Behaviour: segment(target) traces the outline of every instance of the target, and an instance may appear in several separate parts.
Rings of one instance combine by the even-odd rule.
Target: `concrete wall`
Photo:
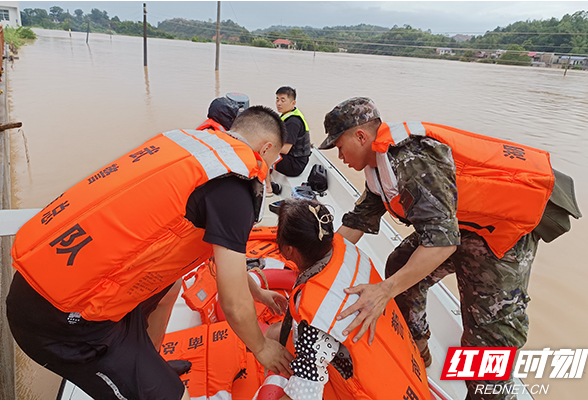
[[[0,400],[12,400],[16,398],[15,391],[15,351],[14,342],[6,319],[5,300],[12,277],[12,271],[10,254],[11,242],[11,237],[0,237],[0,367]],[[0,131],[0,209],[10,209],[11,190],[10,181],[10,150],[9,131]],[[0,96],[0,124],[5,124],[8,120],[8,106],[6,100],[6,87],[5,83],[9,69],[3,60],[5,72],[0,83],[0,88],[3,92]]]
[[[9,13],[9,20],[1,20],[0,23],[4,26],[9,26],[16,27],[21,26],[21,18],[19,6],[19,1],[0,1],[0,9],[7,10]]]

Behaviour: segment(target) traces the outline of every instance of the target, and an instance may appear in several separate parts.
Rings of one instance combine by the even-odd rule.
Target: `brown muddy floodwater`
[[[588,214],[588,72],[569,71],[564,79],[562,70],[477,64],[437,60],[345,54],[330,54],[222,45],[220,75],[215,77],[214,66],[215,46],[211,43],[149,39],[148,49],[149,63],[148,71],[143,68],[142,38],[91,34],[88,46],[85,33],[73,33],[71,40],[66,32],[38,30],[39,39],[21,48],[19,58],[8,71],[8,91],[11,121],[23,121],[23,129],[12,132],[13,208],[42,208],[76,182],[158,133],[177,128],[194,128],[205,119],[209,103],[215,96],[234,91],[249,94],[252,104],[263,104],[274,107],[274,93],[279,86],[290,85],[298,90],[298,105],[308,119],[314,144],[323,139],[322,121],[325,113],[342,100],[355,96],[369,96],[376,102],[385,121],[424,121],[444,124],[541,148],[551,152],[553,166],[575,178],[580,207]],[[572,231],[550,244],[542,243],[531,275],[529,312],[531,323],[529,340],[525,348],[530,350],[574,348],[588,348],[588,275],[587,260],[588,221],[587,217],[573,223]],[[57,379],[43,369],[37,368],[19,356],[19,400],[55,398]],[[536,399],[586,399],[588,388],[587,368],[582,379],[546,379],[524,382],[550,384],[548,394],[536,395]],[[357,186],[363,187],[362,175],[338,164]],[[331,159],[336,159],[335,151],[327,151]]]

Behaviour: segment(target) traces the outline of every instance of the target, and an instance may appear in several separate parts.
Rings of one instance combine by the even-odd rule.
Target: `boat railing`
[[[33,208],[33,209],[0,210],[0,236],[10,236],[15,235],[18,230],[31,218],[38,213],[41,209]]]

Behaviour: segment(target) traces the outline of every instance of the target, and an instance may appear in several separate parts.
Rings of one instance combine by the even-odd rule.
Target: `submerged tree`
[[[500,57],[497,61],[498,64],[516,65],[527,66],[531,64],[531,57],[529,57],[527,52],[524,47],[517,45],[512,45],[508,47],[507,52]]]

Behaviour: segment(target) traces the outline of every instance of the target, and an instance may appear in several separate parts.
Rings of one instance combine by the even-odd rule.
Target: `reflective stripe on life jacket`
[[[347,295],[343,289],[360,284],[381,282],[381,278],[368,257],[362,251],[339,235],[335,234],[333,244],[333,254],[331,259],[322,271],[297,288],[300,292],[299,305],[295,305],[296,293],[290,297],[290,311],[294,319],[299,323],[304,319],[312,326],[330,334],[347,348],[352,358],[353,366],[353,376],[346,381],[335,368],[329,365],[329,381],[325,390],[325,399],[401,399],[410,391],[420,399],[430,399],[425,367],[407,326],[394,300],[389,302],[383,315],[378,319],[375,337],[372,344],[368,346],[368,335],[364,335],[356,344],[352,340],[359,330],[360,326],[346,337],[341,333],[352,321],[358,313],[339,321],[335,320],[337,315],[357,301],[358,295]],[[289,343],[290,350],[293,343]]]
[[[268,167],[247,144],[224,133],[211,131],[175,130],[157,136],[72,187],[25,224],[18,232],[12,249],[13,265],[36,291],[63,312],[78,312],[87,320],[119,320],[141,302],[166,287],[210,257],[213,246],[202,241],[204,230],[195,227],[185,216],[188,198],[196,188],[215,178],[230,174],[234,174],[262,186]]]
[[[500,258],[524,235],[532,231],[540,221],[546,204],[553,188],[554,178],[548,152],[530,147],[441,125],[421,122],[406,122],[388,125],[382,122],[372,147],[376,153],[378,176],[370,166],[365,169],[367,183],[371,191],[380,195],[389,211],[405,219],[404,211],[400,203],[396,178],[387,157],[387,152],[390,146],[399,146],[411,136],[429,136],[451,147],[456,169],[456,181],[458,192],[457,218],[461,229],[472,231],[483,237],[494,254]]]
[[[282,399],[285,394],[284,390],[288,382],[287,378],[281,375],[277,375],[270,371],[269,371],[267,376],[263,384],[259,389],[255,395],[252,400],[278,400]]]
[[[311,151],[310,148],[310,140],[309,127],[304,115],[296,108],[289,112],[282,115],[281,118],[284,122],[289,118],[295,116],[300,118],[304,124],[305,134],[297,137],[296,142],[292,146],[288,154],[295,157],[309,156]]]
[[[227,131],[221,124],[210,118],[209,118],[195,129],[199,131],[206,130],[210,129],[218,131],[225,132]]]

